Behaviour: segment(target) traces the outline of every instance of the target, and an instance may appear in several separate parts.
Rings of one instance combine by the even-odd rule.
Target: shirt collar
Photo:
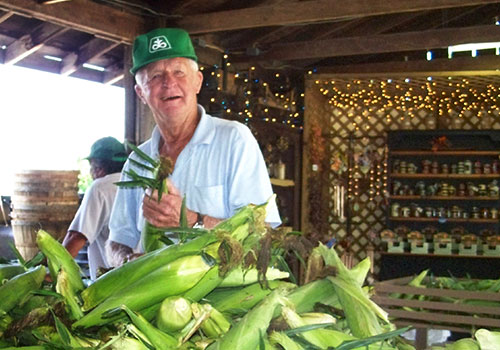
[[[189,141],[188,145],[206,144],[210,144],[215,136],[215,126],[214,122],[211,117],[207,114],[205,110],[202,106],[198,104],[198,112],[201,116],[198,124],[191,140]],[[155,159],[159,158],[159,146],[161,138],[161,134],[158,127],[159,126],[155,126],[152,133],[151,141],[151,154]]]

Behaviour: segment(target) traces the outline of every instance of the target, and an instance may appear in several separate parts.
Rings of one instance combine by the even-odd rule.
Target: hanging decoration
[[[345,79],[316,80],[315,83],[331,105],[349,111],[354,130],[370,130],[370,123],[362,123],[358,117],[369,117],[374,114],[385,115],[389,123],[393,117],[389,112],[393,110],[401,111],[408,116],[409,120],[399,115],[400,121],[411,126],[410,120],[420,111],[426,111],[441,118],[461,119],[471,114],[484,121],[484,128],[491,127],[492,119],[500,113],[500,88],[493,84],[475,84],[469,77],[451,76],[446,79],[440,76],[438,84],[435,78],[428,76],[423,83],[423,78],[371,79],[362,80],[358,79],[343,80]]]

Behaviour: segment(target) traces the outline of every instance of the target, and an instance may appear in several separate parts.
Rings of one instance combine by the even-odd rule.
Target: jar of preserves
[[[465,160],[464,163],[464,172],[462,173],[467,174],[472,174],[472,161],[470,160]]]
[[[474,174],[481,174],[482,172],[482,164],[479,160],[474,163]]]
[[[490,218],[493,219],[497,219],[498,217],[498,209],[496,208],[491,208],[490,211]]]
[[[400,204],[398,203],[393,203],[391,206],[391,216],[394,217],[399,217],[400,215]]]

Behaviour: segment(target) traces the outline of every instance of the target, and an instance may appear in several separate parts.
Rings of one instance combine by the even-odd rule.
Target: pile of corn
[[[167,350],[173,349],[243,350],[358,349],[388,350],[393,349],[414,349],[398,336],[407,329],[396,330],[384,311],[369,298],[369,289],[363,287],[370,265],[368,258],[349,270],[344,266],[334,250],[320,244],[312,250],[306,263],[309,273],[314,265],[324,267],[323,272],[310,282],[299,286],[279,263],[284,261],[282,243],[291,237],[276,239],[275,233],[264,225],[265,207],[249,205],[211,230],[198,230],[193,238],[155,250],[104,274],[89,286],[85,285],[78,266],[63,246],[42,230],[38,231],[37,241],[43,261],[38,257],[28,262],[21,260],[0,267],[0,349],[145,349]]]

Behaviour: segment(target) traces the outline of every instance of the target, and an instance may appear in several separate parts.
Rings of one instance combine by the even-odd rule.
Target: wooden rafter
[[[35,29],[33,33],[25,35],[8,46],[5,53],[4,64],[8,64],[13,65],[37,51],[46,43],[50,40],[70,29],[68,28],[63,28],[50,23],[43,23]]]
[[[60,74],[68,76],[78,70],[83,64],[88,62],[95,58],[97,58],[119,45],[119,43],[106,41],[96,38],[94,38],[79,48],[78,53],[71,53],[63,59]]]
[[[9,18],[13,16],[15,12],[9,11],[0,16],[0,23],[1,23],[5,21]]]
[[[106,72],[105,70],[104,75],[102,83],[106,85],[112,85],[118,82],[119,81],[123,80],[125,73],[124,68],[118,65],[113,65],[109,67],[106,67]]]
[[[434,49],[472,42],[489,42],[500,41],[500,27],[493,25],[487,25],[462,28],[453,28],[430,30],[426,31],[356,37],[317,41],[297,42],[273,46],[269,51],[259,56],[245,59],[250,60],[294,60],[368,54]]]
[[[337,66],[329,68],[323,66],[321,70],[322,74],[359,74],[382,73],[407,72],[442,72],[439,74],[445,74],[450,71],[457,72],[474,72],[475,75],[479,71],[483,71],[494,72],[500,65],[500,56],[481,56],[479,57],[458,57],[451,59],[434,59],[430,61],[417,61],[373,63],[365,64]]]
[[[187,16],[177,21],[178,25],[193,34],[272,26],[293,25],[342,20],[371,16],[398,13],[423,11],[457,7],[481,5],[500,2],[499,0],[415,0],[411,1],[389,0],[350,0],[347,7],[344,0],[311,0],[313,1],[296,2],[271,6],[262,6],[236,10],[232,10]]]
[[[39,5],[35,0],[0,0],[0,8],[22,15],[30,16],[45,21],[57,24],[66,27],[96,35],[118,42],[132,43],[133,39],[139,34],[144,32],[145,22],[143,18],[92,1],[82,0],[74,0],[50,6]]]

